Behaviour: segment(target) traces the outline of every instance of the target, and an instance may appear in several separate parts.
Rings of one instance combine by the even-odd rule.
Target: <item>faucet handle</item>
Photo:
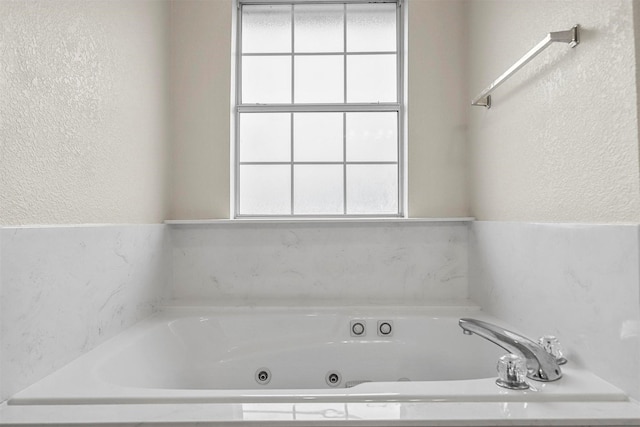
[[[529,384],[525,380],[527,372],[526,362],[520,356],[513,354],[506,354],[501,356],[497,363],[498,378],[495,383],[501,387],[514,390],[525,390],[530,388]]]
[[[556,362],[560,365],[566,364],[567,360],[564,356],[562,347],[557,337],[550,335],[546,335],[539,338],[538,343],[550,354],[556,358]]]

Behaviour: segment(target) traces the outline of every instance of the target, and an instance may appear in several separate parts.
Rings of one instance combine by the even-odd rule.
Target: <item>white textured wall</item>
[[[230,0],[202,1],[173,1],[171,12],[171,104],[173,152],[170,219],[229,218],[229,153],[231,109],[232,17],[234,3]],[[469,210],[466,189],[466,118],[465,51],[464,2],[460,0],[410,0],[408,30],[408,88],[409,214],[413,217],[445,217],[468,216]]]
[[[469,216],[467,173],[467,124],[469,107],[467,100],[466,2],[459,0],[408,0],[408,98],[407,102],[408,128],[408,193],[409,215],[413,217],[446,217]]]
[[[231,87],[232,12],[234,4],[232,0],[205,1],[201,0],[184,0],[171,2],[170,23],[170,97],[172,154],[171,177],[171,198],[169,218],[180,219],[229,218]]]
[[[581,24],[581,44],[574,49],[562,44],[552,45],[494,93],[494,106],[489,110],[474,106],[470,117],[471,177],[472,212],[478,219],[557,222],[636,222],[640,220],[640,184],[638,156],[638,135],[634,37],[631,0],[534,0],[475,0],[470,2],[469,67],[470,88],[469,101],[551,31],[568,29],[575,24]]]
[[[164,220],[165,201],[165,33],[166,3],[161,1],[79,1],[5,1],[0,1],[0,92],[2,96],[0,109],[0,225],[27,224],[157,222]]]

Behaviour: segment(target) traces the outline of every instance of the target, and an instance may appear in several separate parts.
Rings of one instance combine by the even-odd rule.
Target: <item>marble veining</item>
[[[533,336],[545,334],[558,335],[567,351],[570,362],[589,369],[622,389],[636,399],[640,397],[640,344],[639,245],[637,225],[610,225],[540,224],[478,221],[470,226],[470,294],[473,300],[491,314],[519,328],[525,333]]]
[[[166,238],[164,225],[133,225],[129,226],[101,226],[0,228],[0,251],[3,255],[0,262],[1,284],[0,325],[2,329],[1,353],[2,391],[3,399],[50,373],[150,314],[162,301],[167,288]]]
[[[4,310],[3,311],[4,298],[2,298],[2,291],[4,279],[3,270],[3,259],[2,255],[3,251],[3,234],[0,226],[0,350],[2,347],[3,341],[2,326],[2,322]],[[9,396],[5,396],[2,390],[2,386],[4,383],[4,375],[3,370],[2,355],[0,355],[0,401],[4,401]]]
[[[361,304],[398,304],[413,305],[436,299],[465,299],[467,295],[467,225],[463,223],[455,224],[388,224],[380,223],[358,224],[253,224],[240,225],[205,225],[172,228],[173,296],[178,300],[198,300],[213,303],[261,304],[277,301],[293,301],[304,304],[322,301],[341,304],[357,302]]]
[[[471,298],[491,314],[531,336],[550,332],[561,337],[571,363],[588,369],[635,397],[639,397],[640,358],[639,231],[637,225],[582,225],[480,222],[471,223],[409,223],[403,224],[368,223],[314,224],[228,224],[44,227],[0,228],[0,303],[2,396],[6,397],[35,382],[133,324],[173,297],[176,303],[191,301],[207,305],[382,305],[434,305],[446,300]],[[5,406],[0,413],[16,421],[21,416]],[[34,421],[47,410],[33,408]],[[149,419],[143,410],[129,419]],[[72,420],[58,412],[56,420]]]

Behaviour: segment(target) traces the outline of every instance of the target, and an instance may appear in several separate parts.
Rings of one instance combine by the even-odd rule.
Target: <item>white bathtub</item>
[[[457,323],[459,317],[474,317],[501,324],[475,308],[387,309],[302,309],[290,308],[222,309],[174,309],[166,310],[112,339],[46,378],[12,397],[8,405],[67,405],[136,404],[326,402],[541,402],[627,401],[623,392],[588,372],[565,364],[563,379],[550,383],[531,382],[532,390],[512,391],[499,388],[495,383],[496,360],[504,351],[478,336],[464,336]],[[366,322],[366,336],[355,337],[349,332],[353,320]],[[392,336],[378,336],[377,327],[380,321],[392,324]],[[268,370],[270,377],[268,384],[258,384],[255,372]],[[327,373],[339,373],[339,384],[328,385]]]

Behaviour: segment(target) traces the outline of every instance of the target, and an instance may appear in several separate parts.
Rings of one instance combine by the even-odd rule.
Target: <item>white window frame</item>
[[[234,131],[232,151],[233,156],[232,163],[233,219],[267,218],[300,219],[315,218],[406,218],[406,166],[407,162],[405,143],[405,76],[404,25],[405,17],[403,0],[236,0],[237,6],[236,21],[235,62],[235,78]],[[334,112],[339,113],[362,112],[397,112],[397,161],[393,162],[380,161],[348,162],[344,156],[342,162],[301,162],[305,164],[367,164],[397,164],[397,183],[398,189],[397,212],[389,214],[346,214],[347,205],[346,175],[343,179],[344,214],[293,214],[294,192],[293,171],[291,182],[291,209],[289,214],[240,214],[240,164],[263,164],[259,162],[240,162],[239,150],[240,113],[276,113]],[[349,53],[349,55],[368,54],[396,54],[396,84],[397,102],[359,103],[346,103],[347,68],[344,67],[345,103],[297,104],[290,103],[284,104],[245,104],[241,103],[242,77],[242,5],[278,5],[315,4],[395,3],[398,9],[396,15],[396,52],[375,52]],[[295,56],[337,54],[335,53],[298,53],[292,52],[284,55],[291,55],[293,65]],[[294,76],[292,72],[292,99],[294,99]],[[301,164],[292,160],[284,163],[288,165]],[[295,40],[294,25],[292,25],[292,44]],[[280,164],[277,162],[263,162],[267,164]],[[347,56],[346,49],[339,53]],[[343,121],[343,132],[346,131]]]

